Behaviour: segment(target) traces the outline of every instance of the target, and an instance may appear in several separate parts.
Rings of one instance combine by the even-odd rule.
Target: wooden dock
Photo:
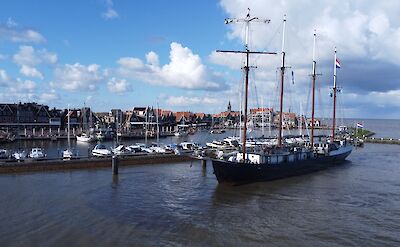
[[[65,170],[86,169],[111,167],[112,163],[112,156],[107,158],[85,158],[69,160],[56,159],[40,160],[26,160],[22,162],[0,162],[0,173],[36,172],[44,171]],[[191,157],[172,154],[154,154],[150,155],[140,155],[124,156],[118,157],[119,166],[123,166],[151,164],[174,163],[185,162],[193,160]]]

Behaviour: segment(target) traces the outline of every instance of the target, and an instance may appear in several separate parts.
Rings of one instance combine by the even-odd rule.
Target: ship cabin
[[[246,159],[248,163],[252,164],[256,164],[275,165],[285,163],[292,163],[297,161],[304,160],[308,159],[312,157],[312,153],[306,148],[297,147],[292,150],[288,151],[273,153],[246,153]],[[243,153],[239,152],[234,156],[229,157],[229,161],[233,162],[235,161],[239,162],[243,162]]]

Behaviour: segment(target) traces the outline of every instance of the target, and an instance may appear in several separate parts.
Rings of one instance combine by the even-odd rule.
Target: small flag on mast
[[[362,123],[357,123],[357,128],[363,129],[362,128],[364,127]]]
[[[337,58],[335,64],[336,64],[336,68],[341,68],[340,62]]]

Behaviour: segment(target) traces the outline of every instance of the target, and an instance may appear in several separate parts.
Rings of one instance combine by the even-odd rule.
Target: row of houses
[[[26,129],[39,128],[44,128],[48,130],[65,129],[69,117],[70,126],[75,129],[83,130],[91,128],[106,128],[119,129],[127,132],[144,128],[155,129],[157,125],[163,131],[175,131],[176,127],[180,125],[186,125],[210,127],[233,127],[238,125],[243,119],[242,114],[238,111],[232,111],[230,101],[228,104],[227,110],[216,114],[186,112],[175,112],[163,109],[158,109],[151,107],[135,107],[131,110],[123,111],[120,109],[113,109],[108,112],[93,112],[89,107],[85,107],[77,109],[62,109],[50,108],[46,105],[38,104],[34,102],[30,103],[0,104],[0,129],[14,130],[22,127]],[[275,112],[272,108],[250,108],[248,121],[259,127],[266,126],[277,126],[279,123],[279,112]],[[310,121],[303,116],[299,117],[294,113],[288,112],[283,112],[283,123],[284,127],[292,128],[301,125],[310,125]],[[319,119],[314,124],[320,125]]]

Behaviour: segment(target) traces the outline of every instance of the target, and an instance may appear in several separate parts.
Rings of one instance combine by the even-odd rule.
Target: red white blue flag
[[[337,58],[335,64],[336,64],[336,68],[340,68],[341,67],[340,62]]]

